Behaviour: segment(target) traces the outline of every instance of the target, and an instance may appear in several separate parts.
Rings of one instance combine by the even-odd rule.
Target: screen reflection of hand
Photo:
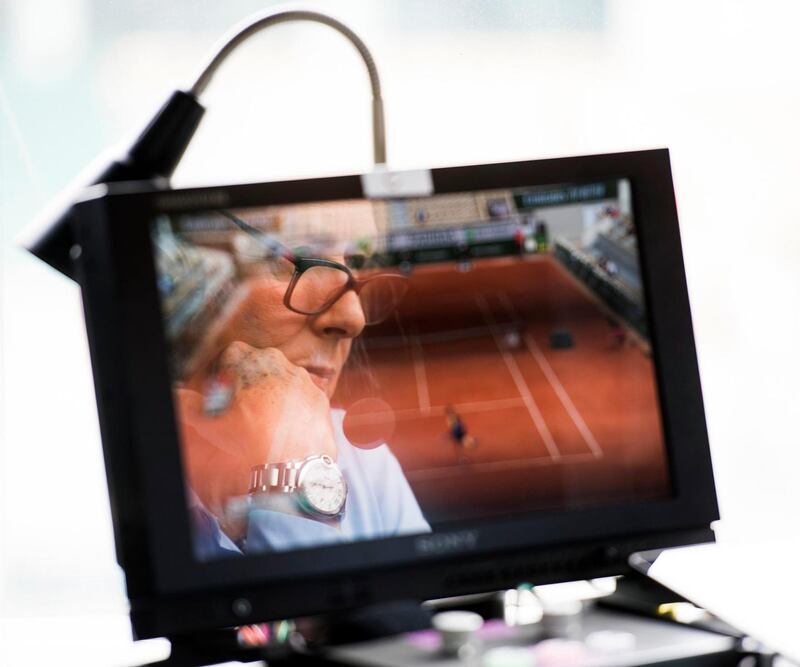
[[[306,370],[290,362],[281,351],[274,348],[258,349],[238,341],[227,346],[216,364],[219,373],[223,373],[233,385],[229,406],[213,414],[208,414],[204,407],[205,400],[201,393],[184,386],[175,389],[178,418],[181,428],[183,458],[189,484],[209,511],[215,515],[226,533],[235,540],[241,537],[247,526],[241,525],[241,517],[232,516],[228,510],[231,500],[247,495],[250,469],[254,466],[300,459],[316,454],[326,454],[335,460],[337,455],[328,397],[311,379]]]

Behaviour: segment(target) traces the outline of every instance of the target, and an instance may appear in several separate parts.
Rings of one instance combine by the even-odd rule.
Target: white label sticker
[[[383,198],[426,196],[433,193],[433,183],[431,170],[414,170],[393,172],[386,170],[378,170],[361,176],[362,186],[366,198]]]

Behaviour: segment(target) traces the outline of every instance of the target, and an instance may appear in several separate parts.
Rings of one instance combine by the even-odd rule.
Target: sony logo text
[[[466,530],[450,533],[436,534],[428,536],[420,537],[415,540],[415,549],[418,554],[423,555],[437,555],[472,550],[477,546],[479,531],[475,530]]]

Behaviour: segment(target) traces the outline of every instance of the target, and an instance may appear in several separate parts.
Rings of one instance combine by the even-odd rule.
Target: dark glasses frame
[[[295,269],[283,298],[284,305],[293,312],[308,316],[318,315],[326,311],[348,291],[352,289],[358,296],[365,286],[375,279],[393,279],[407,287],[407,280],[404,276],[396,274],[378,274],[362,279],[356,278],[349,267],[339,262],[327,259],[300,256],[295,254],[287,247],[275,239],[248,224],[226,209],[218,211],[244,231],[259,240],[273,256],[282,258],[292,263]],[[308,311],[297,308],[291,304],[292,295],[303,274],[310,269],[321,266],[341,271],[347,275],[347,281],[327,299],[320,308]],[[369,320],[369,315],[362,302],[366,324],[379,323],[383,318],[373,321]]]

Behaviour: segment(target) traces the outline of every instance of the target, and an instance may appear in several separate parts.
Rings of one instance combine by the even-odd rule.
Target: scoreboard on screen
[[[505,222],[490,222],[461,227],[418,229],[410,229],[388,233],[385,240],[385,253],[389,264],[399,264],[405,262],[416,264],[450,261],[458,261],[470,258],[479,258],[518,254],[519,246],[516,235],[520,225],[515,219]]]
[[[540,219],[537,233],[537,213],[545,209],[574,206],[615,199],[618,195],[617,181],[608,181],[540,187],[523,188],[503,191],[489,191],[442,196],[434,195],[426,200],[414,200],[412,205],[406,202],[394,202],[387,231],[381,249],[387,263],[391,265],[442,262],[512,255],[528,252],[543,252],[548,248],[546,226]]]

